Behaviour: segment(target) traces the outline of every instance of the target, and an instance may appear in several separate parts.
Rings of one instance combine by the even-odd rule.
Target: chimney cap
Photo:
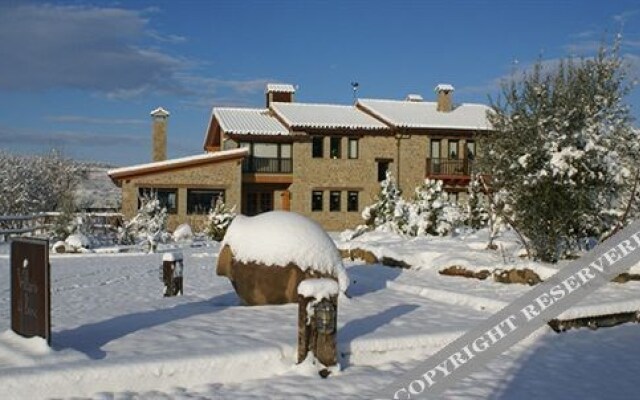
[[[419,94],[408,94],[405,99],[405,101],[414,102],[420,102],[424,101],[423,97]]]
[[[445,92],[452,92],[455,90],[453,86],[450,84],[441,84],[443,83],[439,84],[435,87],[435,91],[436,93]]]
[[[151,111],[150,115],[154,117],[158,116],[167,117],[170,115],[169,111],[168,111],[161,107],[158,107],[158,108],[152,111]]]
[[[294,93],[296,92],[296,88],[291,84],[279,83],[268,83],[266,86],[266,93]]]

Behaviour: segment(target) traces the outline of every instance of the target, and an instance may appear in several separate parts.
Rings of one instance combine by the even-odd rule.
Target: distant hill
[[[115,185],[107,175],[107,171],[113,167],[103,163],[92,163],[78,162],[83,172],[76,193],[76,204],[82,209],[91,209],[95,210],[106,209],[115,209],[119,210],[121,205],[121,189]]]

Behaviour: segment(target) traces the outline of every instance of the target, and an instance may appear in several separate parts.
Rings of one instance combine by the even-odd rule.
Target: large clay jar
[[[327,278],[336,280],[344,292],[349,282],[343,267],[340,255],[333,242],[317,223],[303,216],[289,212],[270,212],[253,217],[237,216],[230,226],[219,254],[216,273],[229,279],[238,295],[247,305],[259,305],[293,303],[297,302],[297,287],[301,281],[311,278]]]

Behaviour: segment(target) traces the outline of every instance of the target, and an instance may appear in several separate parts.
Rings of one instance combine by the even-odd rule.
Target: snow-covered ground
[[[390,235],[363,237],[359,245],[394,254],[423,268],[408,270],[351,262],[346,265],[350,280],[349,299],[341,298],[339,308],[339,346],[342,371],[323,380],[308,366],[295,366],[297,305],[243,307],[226,278],[214,276],[218,244],[195,248],[184,246],[184,297],[164,298],[159,273],[162,254],[93,254],[52,256],[52,349],[48,349],[39,339],[22,340],[9,331],[10,311],[9,264],[6,248],[0,254],[0,387],[3,399],[72,398],[118,399],[373,399],[381,388],[524,292],[530,287],[438,275],[436,261],[460,265],[501,267],[505,263],[525,263],[482,249],[482,238],[401,240]],[[546,327],[447,392],[442,398],[487,399],[638,399],[635,380],[640,372],[640,325],[629,324],[596,331],[580,330],[557,335]],[[607,310],[640,307],[639,282],[607,285],[577,307],[581,316],[608,305]],[[540,271],[553,268],[540,265],[531,266]],[[506,239],[503,247],[513,245]]]

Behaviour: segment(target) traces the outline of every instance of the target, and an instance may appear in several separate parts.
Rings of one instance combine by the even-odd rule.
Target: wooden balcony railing
[[[249,156],[243,160],[243,172],[248,173],[292,173],[293,166],[292,159],[276,158],[253,157]]]
[[[429,158],[428,158],[427,157],[426,172],[426,177],[435,176],[471,176],[473,161],[466,159]]]

